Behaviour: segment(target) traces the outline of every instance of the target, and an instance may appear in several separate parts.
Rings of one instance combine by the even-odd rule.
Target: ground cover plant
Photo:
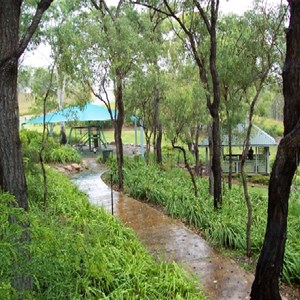
[[[135,159],[125,158],[124,175],[125,192],[134,198],[159,204],[164,206],[167,213],[173,216],[184,220],[191,225],[201,229],[207,239],[213,244],[219,247],[225,247],[230,249],[239,254],[244,254],[246,245],[245,236],[245,231],[247,219],[247,212],[241,186],[235,185],[231,191],[224,189],[224,203],[222,209],[218,211],[213,210],[212,199],[208,192],[208,183],[206,179],[198,179],[197,184],[201,195],[197,199],[193,193],[192,185],[188,175],[184,170],[177,168],[170,168],[166,171],[153,164],[147,165],[142,159],[136,158]],[[300,216],[300,204],[298,195],[294,191],[291,196],[290,205],[289,226],[284,266],[282,274],[282,281],[289,283],[300,283],[300,234],[299,230]],[[252,242],[252,252],[254,260],[259,253],[263,240],[266,221],[267,201],[266,193],[254,188],[251,194],[253,209]],[[115,173],[115,163],[112,158],[109,162],[113,175]],[[116,175],[112,178],[116,180]]]
[[[120,222],[100,209],[90,205],[86,195],[81,192],[71,183],[67,177],[47,167],[48,189],[48,201],[46,211],[43,205],[43,195],[38,168],[27,172],[27,177],[30,205],[30,211],[27,217],[30,223],[31,241],[30,249],[31,259],[31,264],[22,264],[22,257],[15,257],[15,251],[11,241],[16,236],[22,234],[19,227],[9,225],[8,219],[14,215],[24,215],[20,210],[10,205],[13,200],[12,196],[5,193],[0,193],[0,234],[1,238],[0,245],[1,252],[0,269],[0,299],[16,299],[17,297],[11,286],[12,266],[15,260],[20,260],[20,264],[33,279],[34,288],[32,293],[20,297],[24,299],[148,299],[204,299],[196,288],[193,279],[183,272],[176,264],[158,263],[141,244],[131,230],[124,228]]]
[[[61,145],[52,137],[46,137],[44,144],[44,150],[42,154],[45,163],[66,163],[75,162],[79,163],[81,160],[81,156],[77,150],[69,145]],[[27,161],[29,160],[31,165],[40,161],[40,150],[42,146],[42,136],[40,132],[34,131],[24,129],[20,131],[20,136],[22,145],[23,158]]]

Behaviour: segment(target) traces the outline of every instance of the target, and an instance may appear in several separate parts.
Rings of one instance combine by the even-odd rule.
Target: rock
[[[56,169],[60,172],[64,173],[65,171],[64,167],[57,166]]]
[[[71,165],[68,165],[64,166],[64,169],[67,171],[72,172],[73,170],[72,166]]]
[[[81,166],[79,164],[75,163],[74,163],[72,164],[71,165],[72,169],[73,169],[78,172],[81,170]]]
[[[81,169],[88,169],[89,168],[87,163],[84,159],[81,164]]]

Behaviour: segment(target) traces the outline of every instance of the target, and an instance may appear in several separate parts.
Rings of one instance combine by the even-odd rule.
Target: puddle
[[[88,194],[91,203],[100,207],[102,207],[110,213],[112,212],[112,202],[111,197],[113,194],[113,209],[114,215],[120,219],[125,225],[133,229],[139,238],[154,256],[161,260],[174,261],[197,276],[206,293],[210,299],[221,300],[249,299],[253,275],[246,272],[242,269],[238,267],[234,261],[223,256],[209,247],[208,243],[198,235],[189,229],[182,223],[167,216],[146,204],[111,190],[101,179],[101,174],[106,170],[95,164],[91,169],[72,178],[72,180],[80,189]]]

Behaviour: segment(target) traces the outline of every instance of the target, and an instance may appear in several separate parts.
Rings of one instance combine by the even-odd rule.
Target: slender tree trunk
[[[220,122],[218,113],[216,110],[213,120],[212,132],[213,142],[212,149],[213,147],[212,164],[212,169],[214,180],[214,186],[213,184],[214,190],[214,208],[216,209],[221,208],[222,204],[222,178],[221,157],[221,153],[220,132]]]
[[[114,134],[116,146],[116,151],[118,170],[118,187],[120,191],[123,190],[123,154],[122,133],[122,129],[124,121],[124,113],[123,92],[123,82],[122,77],[119,70],[118,72],[117,70],[116,88],[115,93],[117,112],[117,116],[115,122],[115,132]]]
[[[162,164],[162,152],[161,148],[162,140],[162,127],[160,121],[160,117],[159,92],[157,87],[155,87],[154,96],[155,94],[154,103],[154,124],[155,132],[154,137],[155,135],[154,146],[155,144],[154,148],[156,156],[156,161],[158,164]]]
[[[212,169],[212,165],[213,149],[212,132],[212,126],[210,125],[208,125],[208,134],[209,152],[209,160],[208,164],[209,180],[209,191],[210,195],[214,196],[214,175]]]
[[[285,106],[284,107],[284,137],[279,144],[275,161],[272,170],[269,186],[268,211],[268,218],[265,236],[263,245],[256,269],[255,278],[252,286],[251,295],[251,300],[277,300],[281,299],[279,292],[279,278],[283,263],[287,229],[288,203],[292,181],[293,177],[298,165],[300,131],[299,127],[300,109],[299,103],[300,95],[300,88],[299,84],[300,72],[300,0],[289,1],[291,11],[290,14],[290,22],[286,37],[287,45],[286,56],[283,73],[283,90]]]
[[[228,137],[229,155],[229,165],[228,182],[228,187],[230,191],[232,188],[232,174],[233,170],[232,169],[233,165],[232,154],[232,127],[230,123],[228,125]]]
[[[173,141],[172,143],[173,149],[177,149],[181,151],[183,154],[184,158],[185,166],[187,169],[190,175],[194,189],[194,193],[195,197],[198,197],[198,190],[196,182],[195,177],[189,164],[188,161],[186,154],[186,150],[183,147],[174,145]]]
[[[247,179],[247,175],[245,171],[245,164],[249,147],[249,140],[248,142],[242,153],[241,166],[241,174],[243,187],[245,200],[246,200],[247,210],[247,215],[246,236],[246,253],[247,257],[251,257],[251,236],[252,216],[252,205],[250,196],[248,190]],[[252,130],[250,129],[249,133]],[[250,133],[249,136],[250,138]]]
[[[65,97],[65,91],[66,77],[60,73],[58,69],[56,69],[57,82],[58,86],[57,91],[57,100],[59,108],[60,109],[62,109],[64,107]],[[65,145],[67,143],[67,139],[65,127],[65,123],[63,122],[60,123],[61,131],[61,136],[60,143],[61,145]]]
[[[209,32],[210,34],[210,72],[212,80],[213,92],[213,102],[207,106],[209,110],[213,120],[212,131],[213,147],[212,168],[214,179],[214,209],[221,208],[222,204],[222,179],[221,156],[221,148],[220,125],[219,111],[220,103],[220,96],[219,77],[217,67],[217,36],[216,31],[218,15],[219,0],[211,0],[211,24]]]
[[[156,142],[156,161],[158,164],[162,164],[162,145],[161,147],[162,143],[162,127],[160,123],[158,126],[158,128],[157,133],[158,131]]]
[[[196,126],[195,139],[194,147],[195,163],[195,174],[198,176],[202,176],[201,171],[201,167],[199,153],[199,142],[200,126],[198,125]]]
[[[145,134],[146,146],[146,163],[149,164],[149,160],[151,147],[151,133],[149,136],[148,132],[149,132],[148,130],[144,130]]]

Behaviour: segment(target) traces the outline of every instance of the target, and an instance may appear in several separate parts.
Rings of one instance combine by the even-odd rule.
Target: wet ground
[[[127,226],[133,229],[144,244],[158,259],[176,262],[187,270],[196,275],[205,292],[210,299],[223,300],[234,299],[249,299],[250,290],[253,279],[253,275],[248,273],[242,269],[232,260],[223,256],[211,248],[206,241],[197,234],[193,232],[182,223],[167,216],[161,212],[144,203],[140,202],[125,195],[113,191],[101,180],[101,175],[105,170],[90,159],[89,160],[90,170],[73,177],[73,180],[81,190],[87,193],[91,202],[96,205],[102,207],[117,217]],[[113,195],[113,210],[112,205],[111,195]]]

